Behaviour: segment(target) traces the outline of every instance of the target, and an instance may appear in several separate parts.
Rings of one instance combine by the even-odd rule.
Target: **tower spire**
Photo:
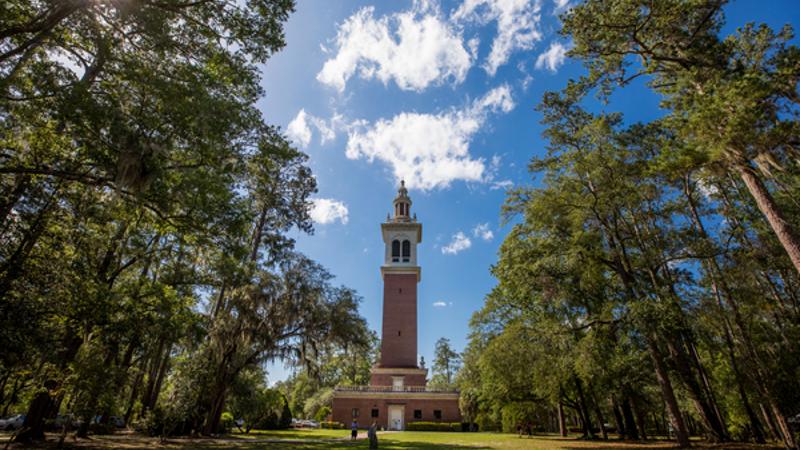
[[[405,185],[405,181],[401,180],[397,195],[393,201],[394,211],[393,222],[407,222],[411,221],[410,209],[412,202],[408,195],[408,191]]]

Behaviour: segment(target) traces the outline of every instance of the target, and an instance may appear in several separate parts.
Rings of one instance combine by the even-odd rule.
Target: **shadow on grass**
[[[285,439],[278,440],[269,438],[263,439],[229,438],[220,439],[210,438],[187,439],[179,438],[168,439],[162,442],[158,439],[139,436],[94,436],[87,439],[66,439],[62,448],[69,449],[97,450],[109,448],[131,450],[157,449],[170,450],[209,450],[226,449],[259,450],[343,450],[369,449],[369,443],[365,438],[356,441],[331,439],[329,440],[309,441],[306,435],[301,435],[299,439],[292,439],[287,436],[280,436]],[[402,442],[384,438],[380,440],[379,450],[491,450],[492,447],[421,442]],[[26,449],[31,448],[54,449],[58,448],[58,440],[49,435],[46,441],[27,446],[12,444],[9,449]]]
[[[610,441],[577,441],[581,443],[579,444],[564,442],[563,450],[607,450],[611,449],[632,450],[676,449],[680,448],[675,441],[660,440],[658,441],[639,441],[633,442],[627,441]],[[690,444],[692,449],[715,450],[781,450],[783,447],[766,444],[738,443],[733,443],[715,444],[701,441],[699,442],[695,441]]]

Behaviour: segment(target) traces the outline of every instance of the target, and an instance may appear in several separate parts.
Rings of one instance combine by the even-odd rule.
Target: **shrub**
[[[448,431],[458,432],[462,431],[462,424],[459,422],[423,422],[410,422],[406,425],[406,429],[410,431]]]
[[[320,427],[324,429],[344,429],[345,425],[344,424],[340,422],[330,421],[323,421],[321,422],[320,423]]]
[[[223,433],[229,433],[234,425],[234,416],[229,412],[223,412],[220,419],[218,432]]]
[[[332,411],[330,407],[326,406],[322,406],[317,412],[314,418],[317,422],[324,422],[330,415]]]
[[[281,414],[278,421],[278,428],[283,429],[287,429],[291,427],[293,414],[288,404],[288,399],[284,396],[282,396],[283,406]]]
[[[148,436],[160,436],[166,433],[168,428],[166,424],[166,417],[164,410],[159,406],[157,406],[149,411],[145,418],[139,421],[139,425],[145,432]]]
[[[274,430],[279,428],[279,418],[275,412],[270,412],[263,418],[256,423],[253,427],[254,428],[262,430]]]

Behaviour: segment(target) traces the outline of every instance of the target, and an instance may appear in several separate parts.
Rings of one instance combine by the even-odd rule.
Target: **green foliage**
[[[330,416],[332,412],[332,408],[328,406],[324,406],[320,408],[319,409],[315,415],[313,416],[315,421],[322,423],[327,421],[326,419]]]
[[[420,421],[418,422],[410,422],[406,424],[406,430],[411,431],[435,431],[458,432],[462,431],[462,424],[458,422],[449,423],[445,422],[426,422]]]
[[[281,429],[286,429],[290,427],[292,423],[292,412],[288,405],[288,401],[285,396],[282,396],[282,409],[280,417],[279,416],[278,427]]]
[[[798,192],[798,168],[789,162],[795,152],[782,130],[797,128],[796,101],[778,81],[779,66],[800,54],[787,41],[790,32],[772,33],[768,28],[747,26],[728,38],[720,38],[722,2],[591,0],[579,4],[564,15],[564,33],[576,41],[570,54],[582,60],[590,71],[586,77],[568,83],[563,91],[546,93],[540,106],[549,153],[531,161],[530,169],[542,183],[510,192],[503,212],[513,226],[491,271],[499,281],[471,322],[471,335],[458,381],[463,415],[487,427],[509,428],[517,420],[529,420],[557,432],[557,408],[566,410],[567,424],[591,438],[600,423],[613,422],[632,438],[642,431],[663,433],[664,422],[650,419],[653,413],[669,419],[683,446],[688,444],[687,415],[710,440],[745,439],[764,440],[766,427],[754,406],[770,404],[769,420],[784,423],[787,412],[796,410],[797,396],[785,388],[798,385],[787,376],[798,371],[796,351],[782,339],[799,331],[795,326],[773,325],[772,308],[796,320],[792,306],[799,274],[783,248],[792,249],[791,227],[797,227],[797,204],[783,195]],[[584,103],[592,92],[604,97],[640,75],[663,97],[664,118],[645,124],[627,124],[619,113],[591,113]],[[778,431],[773,437],[794,448],[790,433]],[[787,228],[776,227],[771,217],[781,217]],[[760,286],[769,290],[768,300],[757,294]],[[796,90],[796,76],[789,84]]]
[[[219,423],[218,433],[229,433],[232,429],[234,425],[234,417],[232,413],[228,412],[223,412],[220,419],[220,425]]]
[[[433,365],[433,375],[429,383],[431,387],[442,389],[452,389],[454,386],[454,381],[461,366],[461,356],[451,347],[449,339],[443,337],[436,341]]]
[[[317,348],[317,359],[312,365],[306,365],[292,377],[284,382],[279,383],[278,387],[289,399],[289,407],[298,415],[301,411],[305,418],[311,418],[316,416],[318,410],[324,406],[331,406],[334,387],[340,385],[344,386],[365,385],[369,383],[370,377],[370,370],[378,359],[379,343],[376,333],[363,328],[352,330],[360,336],[358,341],[343,346],[333,342],[329,342]]]
[[[150,2],[31,2],[12,0],[1,11],[0,78],[3,161],[0,189],[0,295],[3,299],[0,316],[0,375],[16,405],[36,413],[29,418],[34,425],[21,439],[40,438],[44,419],[55,414],[55,405],[72,405],[82,417],[114,414],[133,421],[144,417],[159,434],[214,433],[220,425],[227,394],[243,373],[272,358],[313,365],[322,342],[341,347],[363,345],[366,326],[356,311],[360,299],[352,290],[332,285],[328,271],[294,251],[290,231],[310,232],[309,198],[317,189],[305,155],[292,147],[278,129],[265,123],[256,105],[263,94],[259,66],[284,45],[283,24],[295,6],[291,0],[232,2],[214,0],[181,4]],[[288,414],[278,410],[277,419],[284,422]],[[258,409],[241,401],[238,409]]]
[[[522,427],[524,431],[529,423],[534,423],[537,418],[537,411],[539,407],[535,402],[515,402],[504,405],[501,411],[502,423],[502,431],[509,433],[518,432],[518,427]]]
[[[342,423],[333,421],[320,421],[320,427],[324,429],[344,429],[345,427],[346,426]]]
[[[327,387],[321,388],[309,398],[305,402],[303,410],[304,417],[313,417],[316,421],[324,409],[327,410],[329,414],[331,408],[335,389]],[[326,413],[323,417],[323,419],[328,415]]]
[[[285,398],[278,390],[265,387],[265,373],[259,368],[251,368],[240,373],[233,384],[228,400],[230,410],[236,419],[243,419],[246,431],[254,428],[270,430],[281,428],[279,418],[285,407]]]

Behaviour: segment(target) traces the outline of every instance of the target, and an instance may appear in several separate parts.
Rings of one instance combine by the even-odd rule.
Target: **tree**
[[[702,166],[721,168],[740,177],[790,258],[796,270],[800,273],[800,236],[797,232],[797,225],[776,200],[761,175],[785,168],[797,154],[798,104],[797,84],[800,79],[800,52],[789,43],[793,34],[789,26],[776,33],[765,25],[748,25],[724,40],[717,35],[723,23],[722,10],[725,0],[708,0],[697,3],[674,0],[655,3],[632,0],[605,1],[595,0],[582,3],[565,14],[562,33],[572,39],[575,45],[569,54],[583,60],[590,71],[589,80],[608,89],[615,85],[623,86],[639,76],[651,76],[650,86],[663,96],[663,105],[670,110],[669,120],[676,131],[703,154]]]
[[[322,341],[356,345],[363,341],[363,320],[357,314],[358,297],[352,290],[332,286],[326,270],[294,251],[290,230],[312,231],[308,211],[315,184],[302,153],[291,147],[279,130],[265,123],[255,104],[263,94],[258,67],[284,45],[283,24],[294,5],[290,0],[254,0],[243,3],[206,0],[193,3],[143,1],[129,4],[111,1],[44,3],[12,1],[0,13],[0,138],[3,142],[0,177],[0,345],[16,350],[0,355],[0,378],[14,402],[31,397],[21,441],[42,437],[44,422],[63,408],[79,410],[87,426],[90,418],[163,416],[172,432],[216,431],[229,393],[239,376],[268,359],[281,358],[312,364]]]
[[[431,380],[430,385],[438,388],[453,389],[455,377],[461,365],[461,356],[451,347],[449,339],[442,337],[435,343],[435,352],[433,366],[433,376]]]

